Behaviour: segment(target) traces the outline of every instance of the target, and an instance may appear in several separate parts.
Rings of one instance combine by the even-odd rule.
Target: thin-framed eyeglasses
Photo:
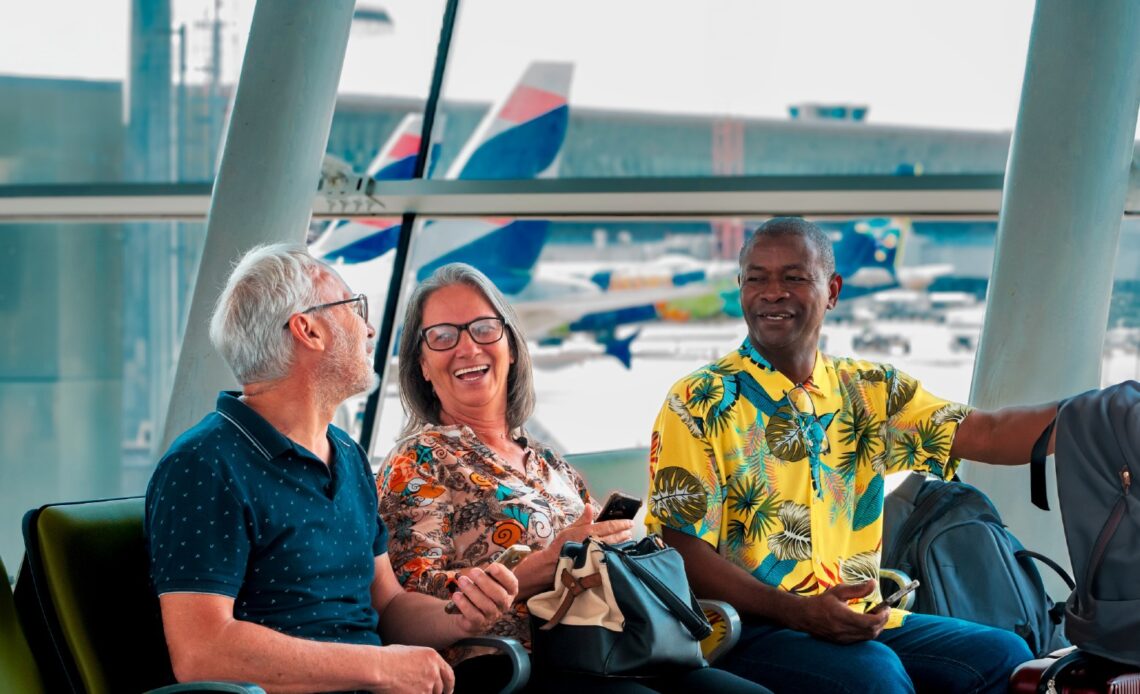
[[[351,298],[317,305],[302,310],[293,315],[310,313],[315,311],[332,307],[344,304],[352,304],[353,311],[367,323],[369,313],[367,296],[362,293],[358,293]],[[289,325],[288,320],[283,327],[288,330]]]
[[[813,400],[805,387],[800,384],[795,386],[786,393],[786,397],[793,421],[805,445],[810,450],[816,450],[820,443],[813,434],[812,427],[817,425],[815,419],[815,409]]]
[[[788,405],[798,422],[802,421],[805,415],[814,418],[815,412],[814,404],[812,399],[806,388],[802,384],[798,384],[791,389],[786,394]]]
[[[503,338],[505,323],[500,317],[481,317],[464,324],[441,323],[423,328],[420,332],[421,338],[426,346],[433,351],[447,351],[457,346],[461,332],[466,331],[475,343],[483,345],[492,344]]]

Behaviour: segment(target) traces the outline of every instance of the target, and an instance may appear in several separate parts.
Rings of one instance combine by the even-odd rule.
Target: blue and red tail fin
[[[537,62],[529,65],[511,92],[490,109],[450,168],[448,178],[473,179],[524,179],[555,174],[567,130],[569,113],[567,101],[573,70],[573,64]],[[549,222],[544,220],[486,219],[438,222],[426,230],[419,246],[426,251],[424,255],[416,254],[426,262],[416,272],[421,280],[443,264],[460,261],[473,265],[483,272],[506,294],[516,294],[532,281],[534,269],[548,236]],[[463,244],[445,248],[440,246],[455,238],[464,238]]]
[[[548,176],[553,173],[566,135],[569,117],[568,100],[573,68],[571,63],[537,62],[530,64],[511,92],[488,112],[450,168],[447,177],[462,179],[523,179]]]
[[[568,127],[568,96],[574,65],[567,63],[531,63],[511,92],[488,112],[450,168],[447,178],[522,179],[554,174]],[[527,285],[547,237],[549,223],[541,220],[482,219],[476,220],[449,220],[430,223],[415,246],[413,265],[421,279],[444,263],[458,261],[468,262],[482,270],[506,293],[515,293]],[[352,264],[369,261],[396,247],[400,219],[342,222],[331,227],[310,247],[315,256]],[[420,144],[423,117],[411,113],[400,124],[367,171],[378,179],[410,176]]]

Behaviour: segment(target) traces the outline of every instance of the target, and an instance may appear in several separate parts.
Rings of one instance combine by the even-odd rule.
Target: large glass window
[[[746,335],[736,282],[737,256],[743,234],[764,220],[719,218],[715,219],[660,219],[639,221],[467,219],[426,220],[415,237],[406,286],[410,288],[444,262],[463,261],[482,269],[502,290],[520,315],[534,362],[538,404],[530,425],[536,435],[564,451],[574,453],[648,446],[651,426],[670,384],[738,346]],[[821,345],[826,352],[889,362],[923,380],[932,392],[957,401],[967,401],[992,258],[995,222],[870,218],[817,220],[835,243],[838,269],[846,279],[839,307],[829,314]],[[372,454],[384,456],[404,422],[392,362]],[[338,267],[355,290],[385,295],[390,274],[382,259],[371,265],[343,264]]]
[[[197,224],[152,223],[144,225],[0,225],[0,313],[7,337],[0,348],[0,554],[13,570],[22,551],[20,518],[29,508],[55,501],[142,494],[157,456],[155,448],[169,396],[202,240],[202,227]]]
[[[1110,305],[1100,385],[1105,386],[1127,380],[1140,380],[1140,219],[1126,217],[1122,224],[1119,248],[1116,263],[1113,292]]]
[[[483,178],[797,174],[844,174],[999,173],[1004,170],[1009,134],[1015,119],[1033,10],[1030,0],[996,5],[979,0],[951,5],[916,4],[898,0],[853,5],[836,0],[791,3],[711,2],[513,0],[462,3],[441,111],[448,115],[436,177]],[[472,140],[491,143],[496,155],[485,162],[471,155]],[[495,105],[477,129],[470,116],[472,102]]]
[[[148,3],[66,1],[25,7],[0,25],[0,183],[206,182],[213,179],[251,24],[254,0],[170,0]],[[387,0],[381,4],[361,1],[355,11],[329,143],[329,153],[363,173],[408,113],[422,113],[430,84],[444,5],[443,0]]]

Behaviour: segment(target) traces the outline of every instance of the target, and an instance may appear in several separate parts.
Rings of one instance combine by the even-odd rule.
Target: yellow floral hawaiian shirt
[[[650,499],[646,522],[652,532],[663,526],[701,538],[764,583],[801,595],[815,595],[834,585],[878,578],[881,551],[884,474],[911,469],[951,478],[959,461],[950,457],[951,442],[970,408],[931,396],[912,377],[887,365],[817,354],[811,379],[797,385],[771,366],[746,339],[738,350],[675,383],[655,423],[650,446]],[[906,614],[894,609],[888,627],[897,626]],[[865,601],[878,601],[878,590]]]

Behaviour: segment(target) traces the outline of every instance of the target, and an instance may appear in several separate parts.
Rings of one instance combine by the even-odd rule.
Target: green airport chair
[[[47,691],[39,670],[18,617],[6,568],[0,559],[0,572],[3,578],[3,585],[0,589],[0,691],[30,694],[40,694]]]
[[[23,526],[26,554],[14,596],[23,622],[36,637],[31,642],[42,672],[49,673],[47,690],[94,694],[153,691],[158,692],[264,692],[260,687],[238,683],[206,682],[175,684],[162,627],[158,601],[150,585],[143,529],[144,499],[137,497],[120,499],[48,505],[26,513]]]
[[[149,691],[153,694],[173,694],[181,692],[233,692],[237,694],[265,694],[261,688],[251,684],[224,682],[196,682],[175,684],[162,626],[160,607],[149,581],[149,563],[143,530],[144,498],[137,497],[47,505],[28,512],[24,517],[25,562],[16,591],[16,601],[25,624],[37,619],[41,638],[32,644],[42,671],[55,673],[55,680],[48,683],[47,691],[95,694]],[[456,645],[491,647],[507,658],[511,671],[503,692],[516,692],[528,682],[530,671],[529,656],[517,640],[498,637],[479,637],[460,640]]]

